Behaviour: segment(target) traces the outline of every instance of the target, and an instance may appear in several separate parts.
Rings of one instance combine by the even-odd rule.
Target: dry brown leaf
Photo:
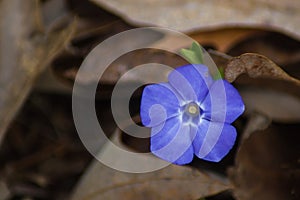
[[[300,198],[300,187],[299,154],[300,150],[299,141],[299,134],[300,128],[299,124],[291,125],[286,125],[274,124],[264,131],[255,131],[243,144],[238,152],[236,160],[236,166],[229,171],[230,177],[235,186],[234,193],[238,200],[270,200],[280,200],[287,199],[291,200]]]
[[[245,53],[240,56],[232,58],[228,63],[227,67],[225,69],[225,79],[229,81],[229,82],[233,82],[236,78],[242,74],[247,73],[248,76],[252,78],[268,78],[288,81],[300,86],[300,80],[294,78],[290,76],[278,66],[273,62],[266,57],[258,54],[252,53]]]
[[[162,1],[158,0],[146,0],[142,1],[136,0],[91,0],[100,6],[105,8],[122,17],[131,23],[139,25],[149,25],[160,26],[186,32],[202,29],[210,29],[218,27],[224,27],[235,26],[253,27],[265,29],[276,29],[299,38],[299,34],[300,2],[292,0],[285,1],[253,0],[246,1],[232,0],[219,1],[215,0],[206,1],[192,0],[166,0]]]
[[[118,172],[101,164],[97,161],[92,165],[74,194],[72,200],[91,200],[104,199],[108,200],[121,199],[127,200],[136,199],[142,199],[155,200],[160,199],[169,200],[184,200],[197,199],[205,196],[212,195],[225,190],[230,189],[229,185],[224,184],[212,179],[196,170],[188,167],[183,167],[171,165],[159,171],[145,174],[131,174]]]
[[[49,33],[46,37],[44,34],[40,23],[39,6],[35,0],[28,1],[16,0],[2,0],[0,6],[1,13],[0,22],[0,37],[1,41],[0,52],[0,111],[0,143],[8,126],[11,121],[27,96],[35,80],[38,76],[45,68],[48,63],[53,57],[64,45],[68,40],[70,35],[73,31],[73,25],[61,32]]]
[[[209,176],[193,168],[182,166],[170,165],[160,170],[152,172],[139,174],[137,173],[128,173],[120,172],[110,168],[95,160],[82,178],[71,199],[74,200],[93,200],[104,199],[108,200],[121,199],[127,200],[136,199],[155,200],[159,199],[168,200],[185,200],[196,199],[221,192],[226,190],[231,189],[231,185],[226,181]],[[114,155],[114,154],[111,148],[112,145],[105,145],[99,154],[109,156],[111,160],[128,159]],[[156,159],[160,163],[159,159],[149,155],[145,155],[145,163],[132,163],[129,161],[132,165],[145,165],[148,159]],[[113,141],[119,146],[124,149],[129,149],[120,143],[120,141]]]
[[[225,78],[229,81],[235,81],[237,87],[243,99],[246,106],[246,110],[245,114],[251,117],[256,112],[276,122],[293,123],[300,121],[300,97],[299,80],[291,77],[275,64],[265,57],[257,54],[244,54],[239,57],[232,57],[219,52],[210,50],[209,52],[212,57],[218,66],[225,66]],[[249,76],[242,76],[243,72],[249,75]],[[243,60],[239,58],[244,57]]]
[[[227,66],[225,68],[225,79],[231,82],[236,80],[237,86],[246,106],[246,114],[251,116],[253,112],[259,112],[274,121],[289,123],[300,122],[300,95],[299,91],[300,81],[297,79],[292,77],[266,57],[258,54],[251,53],[247,53],[237,57],[227,58],[222,57],[224,62],[229,59]],[[219,58],[215,52],[213,56]],[[249,76],[240,76],[246,74]]]

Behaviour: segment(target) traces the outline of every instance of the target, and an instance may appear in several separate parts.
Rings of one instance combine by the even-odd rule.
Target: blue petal
[[[195,101],[202,102],[208,92],[208,88],[209,88],[213,81],[208,69],[205,65],[197,64],[198,65],[195,64],[191,65],[187,65],[180,67],[177,68],[169,74],[168,78],[170,83],[177,91],[183,99],[184,100],[188,102]]]
[[[189,125],[184,125],[179,117],[173,117],[175,118],[168,119],[164,125],[157,126],[152,128],[151,133],[151,144],[150,146],[151,152],[162,159],[175,164],[181,165],[189,163],[192,161],[194,155],[192,143],[197,131],[197,127],[193,127]]]
[[[235,128],[229,124],[224,123],[211,122],[206,120],[202,120],[199,127],[197,134],[193,142],[194,152],[196,156],[202,159],[215,162],[219,162],[223,157],[227,155],[230,150],[233,146],[236,139],[237,132]]]
[[[155,151],[160,149],[167,145],[175,136],[178,131],[180,128],[182,122],[181,121],[179,117],[173,117],[160,124],[156,126],[152,127],[151,132],[151,151]]]
[[[242,99],[238,91],[229,83],[225,80],[219,80],[214,82],[214,84],[210,87],[209,92],[205,99],[200,106],[203,112],[203,117],[211,121],[223,123],[224,122],[229,124],[236,120],[244,111],[245,107]]]
[[[179,101],[176,95],[168,83],[162,84],[155,84],[146,86],[143,91],[141,102],[140,112],[141,120],[144,126],[151,127],[156,126],[163,122],[167,119],[175,116],[179,114],[180,108]]]

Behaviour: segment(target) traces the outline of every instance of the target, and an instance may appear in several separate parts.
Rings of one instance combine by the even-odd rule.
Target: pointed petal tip
[[[203,125],[206,129],[205,134],[201,137],[201,141],[193,141],[194,148],[195,154],[198,158],[208,161],[215,162],[220,162],[230,151],[233,147],[235,143],[237,134],[236,129],[232,125],[206,121]],[[211,127],[213,128],[208,128]]]

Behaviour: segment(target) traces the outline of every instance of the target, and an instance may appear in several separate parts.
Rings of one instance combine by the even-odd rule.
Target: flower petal
[[[175,118],[168,119],[165,124],[161,126],[153,127],[151,131],[151,143],[150,148],[152,153],[166,161],[176,164],[181,165],[186,164],[192,161],[194,155],[193,150],[192,141],[195,136],[197,131],[197,127],[193,127],[189,125],[184,125],[179,117],[173,117]]]
[[[177,68],[169,74],[168,79],[170,83],[185,101],[189,102],[194,101],[202,102],[206,95],[207,95],[209,86],[212,84],[213,80],[210,74],[208,68],[204,65],[198,64],[195,64],[191,65],[187,65],[180,67]]]
[[[203,111],[203,116],[204,118],[214,122],[227,123],[231,123],[237,119],[244,111],[245,107],[242,99],[240,95],[236,89],[229,83],[225,80],[218,80],[213,83],[209,90],[209,93],[204,100],[200,106]]]
[[[179,101],[171,87],[167,82],[163,84],[154,84],[146,86],[143,91],[141,102],[140,112],[141,120],[144,126],[151,127],[156,126],[163,122],[167,119],[174,116],[178,115],[180,110]]]
[[[196,136],[193,142],[194,152],[196,156],[202,159],[215,162],[219,162],[224,156],[226,156],[235,143],[236,135],[236,129],[232,126],[230,124],[226,124],[214,122],[210,122],[204,119],[201,122]]]
[[[213,148],[208,155],[207,155],[202,159],[215,162],[219,162],[221,159],[227,155],[234,145],[236,138],[237,135],[235,127],[232,127],[234,126],[228,124],[224,124],[223,130],[219,138],[219,139]]]
[[[174,117],[165,121],[165,122],[151,128],[151,150],[155,151],[160,149],[167,145],[176,135],[176,134],[179,130],[182,122],[181,123],[180,117]]]

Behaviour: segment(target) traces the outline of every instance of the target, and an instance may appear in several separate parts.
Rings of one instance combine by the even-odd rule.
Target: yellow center
[[[194,114],[193,115],[198,113],[198,106],[194,104],[190,104],[188,107],[188,111],[190,114]]]

